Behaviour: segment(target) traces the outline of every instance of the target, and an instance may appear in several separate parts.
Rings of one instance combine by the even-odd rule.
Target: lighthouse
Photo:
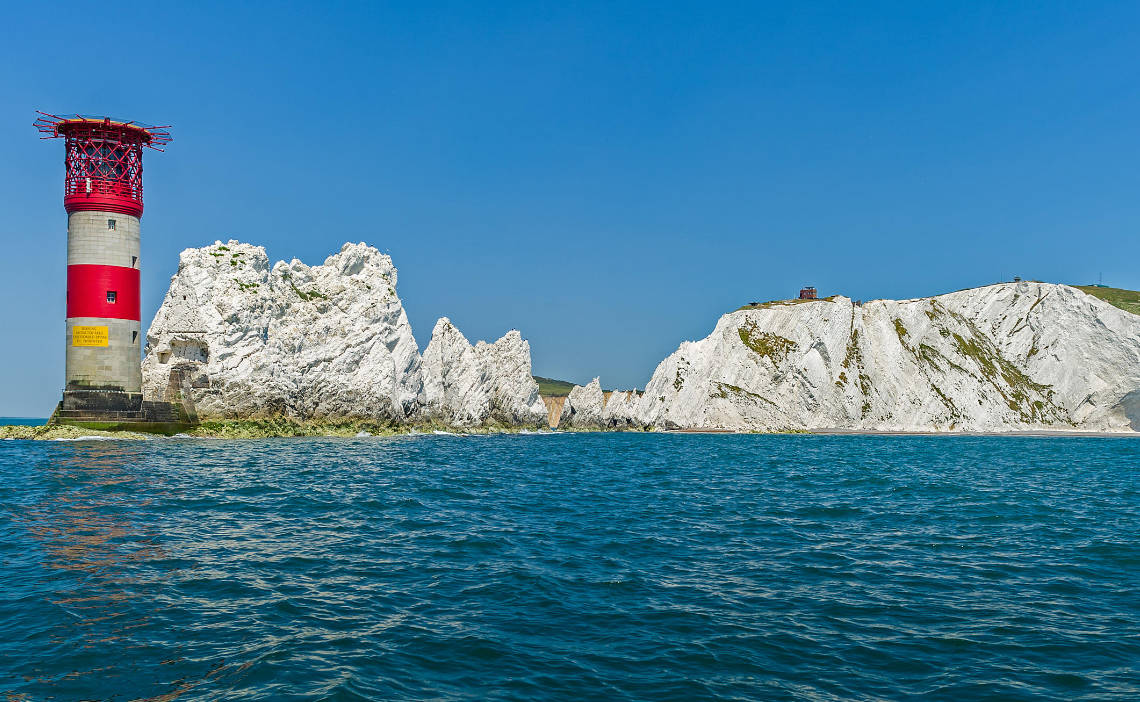
[[[41,112],[34,124],[46,138],[62,138],[65,146],[64,206],[68,216],[65,342],[65,382],[57,419],[81,421],[145,421],[142,399],[140,301],[140,221],[143,211],[143,149],[159,150],[172,140],[168,128],[103,117],[81,116],[62,117]]]

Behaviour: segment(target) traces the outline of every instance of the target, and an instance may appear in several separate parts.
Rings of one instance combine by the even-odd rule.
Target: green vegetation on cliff
[[[395,424],[366,420],[300,420],[276,417],[238,420],[208,420],[177,435],[201,438],[232,439],[248,439],[286,437],[353,437],[364,433],[371,436],[391,436],[442,431],[460,434],[484,434],[517,433],[524,430],[547,429],[544,422],[541,426],[518,426],[495,423],[458,428],[435,422],[418,422],[411,424]],[[158,434],[121,431],[109,431],[66,425],[46,425],[34,426],[12,425],[0,427],[0,439],[48,440],[109,439],[136,439],[141,440],[160,438]]]
[[[571,382],[538,376],[532,376],[539,386],[540,395],[546,396],[557,397],[567,396],[575,385]],[[603,392],[611,392],[611,390],[603,388]]]
[[[300,420],[282,417],[235,420],[208,420],[187,431],[187,435],[196,437],[229,439],[287,437],[353,437],[363,433],[372,436],[391,436],[442,431],[461,434],[486,434],[515,433],[525,430],[546,429],[545,422],[540,426],[526,426],[506,425],[495,422],[469,427],[456,427],[433,421],[420,421],[407,424],[390,423],[371,420]]]
[[[759,355],[771,359],[774,363],[778,364],[785,360],[789,354],[797,348],[797,344],[793,341],[784,337],[768,332],[760,330],[753,322],[748,321],[738,329],[738,335],[742,343],[748,348]]]
[[[768,309],[822,301],[833,301],[837,296],[834,295],[822,298],[802,299],[797,298],[765,301],[767,302],[753,302],[739,307],[736,311]]]
[[[114,438],[119,439],[142,439],[153,438],[153,435],[122,431],[107,431],[67,425],[6,425],[0,427],[0,439],[49,440],[74,440],[87,437],[92,437],[102,439]]]
[[[1124,289],[1089,285],[1087,286],[1072,286],[1086,293],[1133,314],[1140,314],[1140,292]]]
[[[532,376],[539,386],[540,395],[560,397],[568,395],[574,384],[566,381],[559,380],[538,376]]]

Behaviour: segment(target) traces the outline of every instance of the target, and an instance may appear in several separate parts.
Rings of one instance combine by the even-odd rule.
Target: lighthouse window
[[[115,230],[116,228],[116,220],[114,219],[108,219],[107,222],[107,226],[108,230]]]
[[[106,291],[106,299],[107,303],[116,303],[117,299],[117,291]]]

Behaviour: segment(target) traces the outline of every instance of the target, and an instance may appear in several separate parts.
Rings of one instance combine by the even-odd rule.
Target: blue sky
[[[473,342],[517,328],[531,341],[535,373],[583,382],[598,374],[606,386],[643,387],[656,364],[682,340],[705,337],[719,315],[748,301],[790,297],[804,284],[862,299],[931,295],[1014,276],[1140,288],[1140,200],[1136,173],[1140,159],[1140,5],[1133,3],[449,3],[103,4],[7,5],[5,42],[0,43],[3,151],[0,184],[6,201],[0,269],[10,301],[3,322],[10,341],[0,346],[0,414],[47,416],[62,387],[66,218],[62,208],[62,143],[36,140],[34,110],[107,114],[173,126],[174,142],[165,154],[146,153],[146,213],[143,219],[143,322],[150,323],[183,248],[233,238],[266,246],[271,258],[319,263],[345,241],[365,241],[391,254],[400,271],[399,290],[422,348],[437,317],[448,315]]]

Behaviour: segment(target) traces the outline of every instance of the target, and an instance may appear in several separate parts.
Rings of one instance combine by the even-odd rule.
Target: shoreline
[[[819,429],[765,432],[740,431],[723,429],[677,429],[673,430],[662,430],[657,433],[741,435],[745,434],[780,435],[857,436],[935,436],[958,437],[1057,437],[1114,438],[1140,438],[1140,432],[1132,431],[1123,431],[1117,432],[1105,431],[1055,430],[1020,430],[987,432],[975,431],[935,431],[901,430],[833,429]]]
[[[1021,430],[988,432],[966,431],[921,431],[842,429],[827,429],[772,431],[739,431],[724,429],[620,429],[596,428],[563,429],[529,426],[490,425],[466,427],[453,427],[430,423],[402,425],[387,425],[374,422],[318,422],[277,419],[273,420],[225,420],[205,422],[189,431],[169,436],[125,431],[105,431],[68,425],[0,425],[0,440],[76,441],[81,440],[147,440],[163,438],[234,439],[299,438],[371,438],[444,435],[459,436],[608,433],[736,435],[786,436],[791,435],[840,436],[888,436],[1088,438],[1140,438],[1140,432],[1083,431],[1079,430]]]
[[[1118,432],[1106,431],[1058,430],[1022,430],[991,432],[965,431],[916,431],[858,430],[828,429],[826,430],[814,430],[807,433],[823,435],[860,435],[883,436],[956,436],[977,437],[1000,436],[1023,437],[1066,437],[1107,438],[1140,438],[1140,432],[1132,431],[1122,431]]]

